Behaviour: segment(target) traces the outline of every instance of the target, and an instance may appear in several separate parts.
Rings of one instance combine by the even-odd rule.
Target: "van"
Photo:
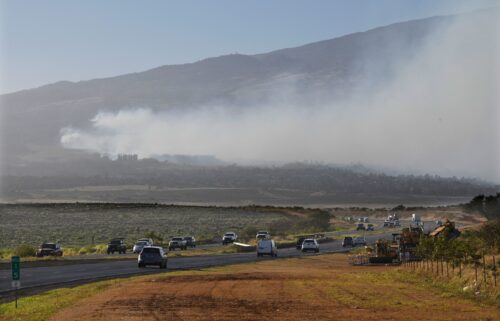
[[[258,241],[257,248],[257,256],[260,257],[265,255],[269,255],[275,257],[277,257],[278,253],[277,247],[275,242],[276,241],[267,239],[263,239]]]

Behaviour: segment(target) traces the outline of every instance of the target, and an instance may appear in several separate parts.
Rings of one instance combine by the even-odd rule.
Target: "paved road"
[[[155,267],[139,269],[135,261],[131,259],[126,261],[113,261],[97,263],[25,268],[21,270],[21,281],[23,290],[59,285],[69,284],[77,282],[88,282],[100,279],[132,275],[165,272]],[[221,265],[248,262],[265,259],[267,258],[257,258],[255,252],[243,253],[186,257],[177,257],[169,258],[168,265],[168,270],[193,269]],[[11,270],[0,270],[0,295],[7,295],[11,290]],[[333,242],[325,243],[320,245],[321,253],[332,253],[345,251],[341,244],[341,235],[335,235],[339,238]],[[390,239],[393,232],[398,232],[400,229],[380,229],[380,234],[366,236],[367,243],[372,244],[378,239],[382,237]],[[294,248],[279,249],[279,257],[297,257],[312,254],[304,254]],[[354,231],[344,231],[343,234],[357,233]]]

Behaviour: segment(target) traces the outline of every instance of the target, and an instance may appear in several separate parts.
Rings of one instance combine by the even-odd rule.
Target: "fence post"
[[[487,284],[486,267],[485,257],[484,250],[482,254],[483,264],[483,279],[485,284]]]
[[[493,255],[493,274],[494,284],[495,288],[497,286],[496,277],[496,264],[495,255]]]

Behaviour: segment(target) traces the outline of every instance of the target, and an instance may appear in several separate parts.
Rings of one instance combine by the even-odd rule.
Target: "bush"
[[[36,248],[30,245],[26,244],[20,244],[22,245],[18,245],[14,250],[13,254],[17,256],[24,257],[28,257],[37,255],[36,254]]]

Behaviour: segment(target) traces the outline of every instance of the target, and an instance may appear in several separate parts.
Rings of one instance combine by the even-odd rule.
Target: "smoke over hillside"
[[[280,84],[273,89],[276,98],[250,107],[242,108],[226,103],[198,107],[187,111],[157,112],[144,105],[135,109],[125,108],[116,112],[100,112],[92,120],[92,127],[88,129],[68,127],[61,131],[61,142],[65,147],[87,149],[105,154],[136,153],[143,157],[159,154],[211,154],[228,161],[248,160],[282,162],[309,160],[339,163],[361,162],[366,164],[447,175],[467,175],[500,181],[500,133],[499,94],[499,26],[492,15],[474,14],[457,18],[433,33],[418,50],[408,50],[409,61],[391,66],[397,72],[388,79],[379,74],[376,64],[364,66],[365,72],[348,98],[331,100],[319,99],[314,102],[304,102],[294,83],[298,75],[291,74],[267,85]],[[303,94],[308,97],[315,97],[313,88]]]

